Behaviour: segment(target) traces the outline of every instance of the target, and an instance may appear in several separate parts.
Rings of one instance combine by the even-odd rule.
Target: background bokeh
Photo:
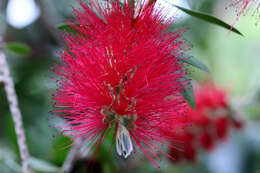
[[[228,34],[227,30],[183,14],[175,9],[171,9],[180,18],[172,28],[174,30],[181,28],[189,28],[184,37],[192,46],[190,54],[198,58],[208,66],[212,73],[208,74],[197,69],[192,69],[191,75],[198,81],[202,81],[210,76],[217,85],[229,91],[230,101],[239,114],[246,122],[243,131],[233,131],[226,142],[220,142],[212,152],[208,153],[202,151],[196,163],[183,162],[179,163],[171,163],[168,159],[163,157],[159,162],[161,166],[161,172],[170,173],[208,173],[260,173],[260,67],[260,27],[257,23],[257,16],[248,15],[242,16],[235,26],[243,33],[244,37],[232,33]],[[55,89],[55,81],[51,80],[52,73],[51,68],[57,58],[56,52],[64,45],[61,36],[62,32],[57,29],[58,24],[64,23],[64,19],[71,19],[72,7],[79,7],[75,0],[0,0],[0,35],[5,42],[18,41],[28,44],[32,50],[29,56],[20,56],[8,51],[5,52],[8,60],[19,101],[19,105],[22,112],[29,150],[32,157],[31,162],[35,172],[58,172],[66,157],[69,149],[62,149],[64,142],[68,141],[53,126],[56,120],[52,118],[51,94]],[[117,156],[114,150],[110,151],[109,140],[101,148],[94,164],[89,164],[91,159],[88,154],[84,159],[76,161],[73,171],[78,173],[85,172],[132,172],[139,173],[158,172],[154,166],[146,159],[141,156],[131,158],[125,161]],[[15,132],[6,97],[3,87],[0,87],[0,173],[12,173],[21,172],[21,166]],[[174,3],[211,14],[232,25],[236,17],[235,9],[226,9],[228,0],[197,0],[179,1],[170,0]]]

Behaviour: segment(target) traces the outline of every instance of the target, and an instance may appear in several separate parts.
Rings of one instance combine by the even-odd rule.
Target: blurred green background
[[[257,15],[243,15],[235,26],[243,33],[244,37],[232,33],[229,35],[227,30],[183,14],[173,9],[180,18],[172,28],[176,30],[180,28],[189,28],[184,36],[187,41],[193,45],[190,54],[198,58],[208,66],[212,73],[208,74],[197,69],[193,69],[192,74],[193,78],[199,81],[211,76],[217,85],[227,89],[230,93],[230,100],[233,106],[238,110],[242,117],[247,122],[243,131],[231,133],[228,141],[219,144],[217,148],[211,153],[201,152],[198,161],[193,164],[186,162],[172,164],[168,159],[163,157],[159,162],[161,166],[161,172],[172,173],[260,173],[260,69],[260,27],[257,23]],[[67,141],[56,129],[52,127],[55,122],[50,112],[52,108],[51,101],[51,94],[55,87],[55,81],[51,80],[52,73],[50,69],[58,57],[56,53],[63,44],[61,37],[62,32],[55,28],[66,19],[71,19],[72,7],[79,7],[75,0],[0,0],[0,37],[3,37],[5,42],[19,41],[28,44],[32,50],[29,56],[20,56],[8,51],[5,52],[8,60],[19,101],[19,105],[22,112],[29,150],[32,157],[31,164],[35,172],[58,172],[68,153],[69,149],[62,149],[62,144]],[[149,161],[142,156],[132,157],[125,161],[116,155],[114,149],[110,153],[108,140],[101,148],[95,163],[88,164],[91,159],[87,156],[83,159],[76,161],[73,171],[78,172],[133,172],[138,173],[159,172]],[[3,87],[0,87],[0,173],[12,173],[21,172],[21,166],[15,132],[6,97]],[[211,14],[232,25],[236,17],[235,9],[224,9],[228,5],[228,0],[198,0],[178,1],[170,0],[174,3]]]

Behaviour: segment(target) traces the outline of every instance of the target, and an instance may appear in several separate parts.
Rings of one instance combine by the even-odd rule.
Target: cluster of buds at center
[[[129,130],[133,130],[136,129],[136,125],[133,123],[135,122],[137,118],[137,114],[133,114],[121,115],[117,114],[114,110],[106,106],[104,106],[101,110],[101,114],[104,116],[103,121],[104,124],[108,124],[109,127],[112,127],[114,123],[115,124],[117,125],[116,140],[116,149],[119,156],[122,156],[122,154],[124,158],[126,158],[130,155],[133,150],[133,146],[131,138],[129,132]]]
[[[116,113],[115,112],[114,110],[106,106],[105,106],[101,109],[101,113],[104,117],[102,122],[109,125],[109,127],[112,127],[113,123],[117,123],[121,125],[122,125],[128,129],[134,130],[136,127],[134,123],[134,120],[135,122],[137,118],[137,114],[134,114],[120,115]]]

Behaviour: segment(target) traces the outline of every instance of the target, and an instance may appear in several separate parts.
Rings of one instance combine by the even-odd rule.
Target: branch
[[[20,152],[21,159],[22,161],[23,173],[29,173],[31,172],[29,166],[29,153],[27,148],[24,130],[22,121],[22,117],[21,112],[18,106],[18,101],[17,96],[15,90],[13,81],[10,75],[10,71],[7,62],[5,55],[1,49],[0,50],[0,71],[2,74],[1,79],[4,85],[5,90],[9,104],[10,109],[11,113],[14,123],[18,144]]]
[[[61,171],[63,173],[69,173],[71,170],[75,160],[76,160],[76,159],[78,155],[79,150],[77,146],[75,146],[72,148],[71,149],[67,155],[67,156],[62,166]]]

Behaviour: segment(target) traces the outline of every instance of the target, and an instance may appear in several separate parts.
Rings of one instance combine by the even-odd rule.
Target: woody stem
[[[30,173],[29,160],[29,154],[26,143],[26,139],[24,130],[23,125],[21,112],[18,105],[18,101],[14,86],[14,83],[10,75],[10,71],[7,63],[5,55],[1,49],[0,51],[0,73],[2,73],[2,75],[1,79],[4,85],[5,90],[9,104],[10,109],[12,117],[14,122],[15,130],[21,158],[22,162],[23,173]]]

